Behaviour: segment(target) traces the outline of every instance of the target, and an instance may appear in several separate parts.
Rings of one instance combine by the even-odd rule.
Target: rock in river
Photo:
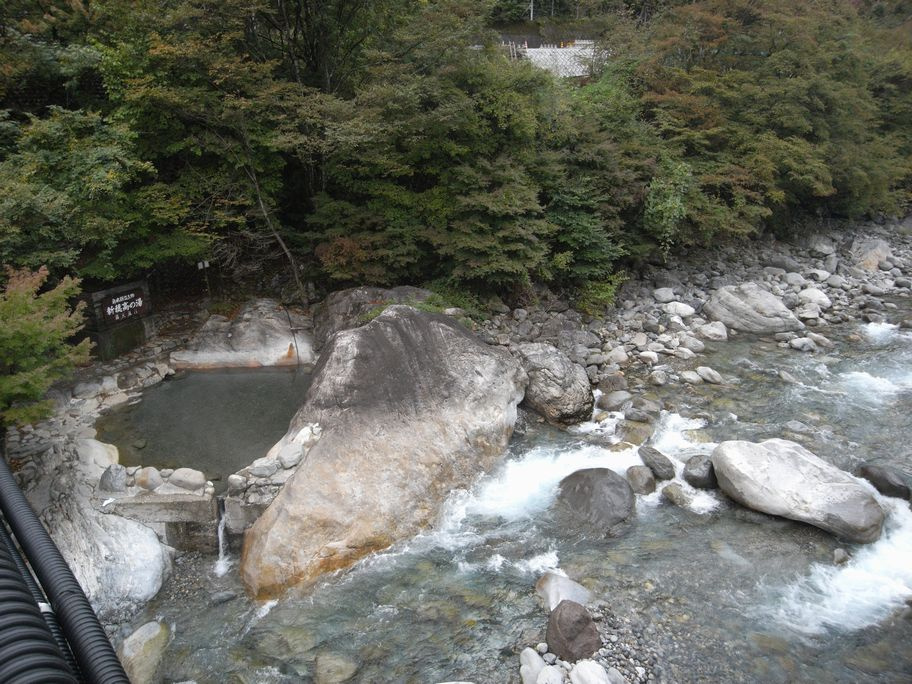
[[[857,470],[857,475],[869,481],[878,491],[886,496],[910,499],[910,488],[906,483],[902,475],[896,470],[887,466],[883,466],[872,463],[865,463]]]
[[[292,420],[288,434],[296,433],[304,424],[319,423],[323,435],[262,516],[245,534],[240,570],[245,585],[255,597],[274,595],[292,585],[313,583],[322,573],[350,566],[360,558],[416,533],[433,519],[446,496],[455,488],[465,487],[500,458],[510,438],[527,380],[526,374],[508,352],[486,345],[450,318],[393,305],[366,326],[336,333],[326,344],[303,405]]]
[[[706,303],[703,310],[713,320],[723,322],[728,328],[759,334],[768,334],[803,329],[803,325],[778,297],[763,289],[753,282],[748,282],[737,286],[726,286],[719,289]]]
[[[600,530],[606,531],[627,519],[634,512],[635,498],[632,490],[627,480],[608,468],[591,468],[577,471],[561,480],[559,487],[558,501],[568,509],[575,518],[582,520]]]
[[[579,660],[591,657],[601,646],[601,641],[597,627],[584,606],[569,600],[564,600],[550,613],[546,635],[546,640],[551,651],[563,660],[573,663]]]
[[[771,439],[760,443],[741,441],[723,441],[712,453],[712,463],[720,487],[729,497],[751,509],[811,524],[848,540],[861,543],[873,542],[879,538],[885,514],[866,486],[849,474],[821,459],[797,443],[779,439]]]
[[[594,400],[588,377],[584,368],[574,363],[562,352],[550,344],[538,343],[522,344],[518,349],[518,356],[529,377],[529,383],[523,404],[541,415],[553,424],[566,425],[577,423],[587,420],[591,417]]]

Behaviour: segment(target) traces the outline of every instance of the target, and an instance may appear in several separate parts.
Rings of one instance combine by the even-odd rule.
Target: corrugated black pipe
[[[18,564],[14,559],[15,551],[0,542],[0,682],[7,684],[78,684],[79,680],[74,675],[54,639],[20,572]]]
[[[129,684],[129,680],[114,650],[83,591],[47,531],[38,519],[19,488],[4,458],[0,455],[0,508],[50,601],[85,680],[91,684]]]
[[[46,596],[39,586],[17,548],[13,540],[7,531],[5,523],[0,516],[0,544],[4,545],[9,549],[10,555],[34,601],[38,606],[50,632],[68,665],[73,673],[78,673],[78,666]]]

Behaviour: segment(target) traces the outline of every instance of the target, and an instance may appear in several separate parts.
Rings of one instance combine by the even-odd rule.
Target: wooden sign
[[[152,311],[147,285],[143,282],[137,282],[113,288],[91,295],[94,314],[99,328],[109,328],[150,315]]]

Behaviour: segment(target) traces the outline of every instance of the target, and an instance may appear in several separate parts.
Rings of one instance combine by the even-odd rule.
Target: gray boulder
[[[679,483],[675,482],[664,486],[661,492],[662,499],[681,508],[688,508],[692,502],[692,498]]]
[[[716,291],[704,306],[703,312],[714,320],[724,323],[727,327],[751,333],[762,334],[799,330],[805,327],[783,303],[780,299],[751,281],[737,286],[725,286]]]
[[[176,368],[212,369],[217,368],[312,365],[315,359],[311,337],[304,329],[306,320],[293,309],[287,309],[274,300],[259,299],[249,302],[230,320],[222,316],[214,315],[209,318],[186,348],[171,353],[171,364]]]
[[[522,344],[517,351],[518,357],[529,378],[523,405],[546,418],[550,423],[558,425],[569,425],[591,419],[594,400],[588,377],[584,368],[574,363],[562,352],[552,345],[543,343]]]
[[[718,486],[710,456],[706,454],[692,456],[686,463],[683,473],[684,480],[692,486],[699,489],[716,489]]]
[[[625,390],[617,390],[601,395],[599,398],[597,404],[599,408],[609,411],[617,411],[622,409],[624,405],[631,401],[633,397],[631,393]]]
[[[103,473],[99,481],[99,487],[102,491],[115,492],[121,492],[126,491],[127,485],[127,472],[125,467],[116,463],[107,467]]]
[[[577,471],[563,479],[559,485],[558,502],[568,509],[575,519],[581,520],[598,529],[607,531],[630,517],[634,511],[635,499],[632,489],[625,479],[610,469],[604,468],[593,468]]]
[[[118,655],[130,680],[134,684],[151,684],[156,681],[155,675],[159,668],[165,650],[170,640],[170,631],[167,625],[155,621],[151,621],[144,624],[125,639],[118,650]]]
[[[892,468],[871,463],[865,463],[857,470],[857,475],[868,480],[882,495],[910,500],[910,488],[899,471]]]
[[[358,327],[367,323],[369,318],[380,312],[385,307],[392,304],[413,304],[425,301],[433,294],[429,290],[408,286],[402,286],[391,289],[365,286],[332,292],[323,302],[314,307],[314,347],[320,350],[332,335],[339,331]]]
[[[851,475],[824,461],[797,443],[779,439],[772,439],[759,443],[740,441],[721,442],[713,452],[711,459],[720,488],[731,498],[751,509],[811,524],[848,540],[861,543],[873,542],[880,537],[885,514],[867,488]]]
[[[645,465],[651,469],[657,479],[664,480],[669,480],[675,478],[675,467],[672,461],[658,450],[651,446],[647,445],[643,445],[638,449],[638,454],[643,461]]]
[[[631,487],[635,493],[645,495],[653,493],[656,487],[656,482],[653,472],[649,467],[644,465],[640,466],[630,466],[626,472],[626,476]]]
[[[323,430],[320,438],[268,508],[246,533],[240,567],[241,576],[250,593],[259,597],[275,595],[291,585],[312,584],[323,573],[350,566],[362,557],[413,535],[434,519],[442,502],[453,489],[468,486],[502,456],[512,433],[528,376],[507,351],[489,347],[449,317],[421,312],[406,306],[392,306],[366,326],[334,334],[325,346],[303,405],[292,420],[288,435],[296,435],[308,424],[318,423]]]
[[[563,660],[573,663],[577,661],[591,657],[601,646],[601,639],[596,625],[584,606],[569,600],[563,600],[550,614],[546,634],[546,640],[550,651]]]

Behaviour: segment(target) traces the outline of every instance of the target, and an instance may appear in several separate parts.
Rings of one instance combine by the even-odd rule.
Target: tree
[[[90,343],[87,339],[74,346],[68,341],[82,326],[84,303],[71,308],[69,302],[78,293],[78,281],[65,276],[54,288],[42,290],[48,276],[47,268],[42,267],[37,271],[7,269],[5,290],[0,294],[0,435],[6,425],[34,422],[48,414],[51,402],[42,399],[53,382],[65,376],[74,366],[88,361]]]
[[[44,264],[58,274],[74,272],[100,279],[109,279],[130,273],[148,263],[137,254],[173,250],[174,236],[151,230],[151,222],[136,187],[155,172],[150,163],[137,159],[134,134],[122,123],[114,123],[95,113],[66,110],[52,105],[46,118],[31,116],[23,127],[12,125],[13,141],[4,156],[0,150],[0,184],[4,189],[0,202],[0,263],[35,269]]]

